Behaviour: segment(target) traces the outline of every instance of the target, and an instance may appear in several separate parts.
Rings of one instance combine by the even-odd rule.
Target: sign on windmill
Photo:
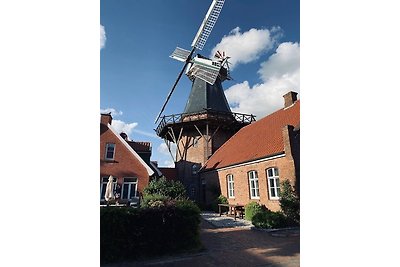
[[[212,85],[213,85],[220,74],[221,68],[226,66],[227,71],[226,75],[223,75],[222,79],[230,79],[228,61],[229,57],[225,57],[224,52],[223,54],[219,53],[219,58],[216,54],[216,60],[212,60],[199,55],[193,56],[195,49],[202,50],[218,18],[224,4],[225,0],[213,0],[199,29],[191,44],[192,48],[190,51],[182,48],[177,47],[170,57],[177,60],[185,63],[170,91],[159,113],[156,118],[155,123],[160,119],[161,115],[165,108],[181,77],[184,72],[192,81],[196,78],[203,80]]]

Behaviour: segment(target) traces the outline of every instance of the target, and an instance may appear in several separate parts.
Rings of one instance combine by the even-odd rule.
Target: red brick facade
[[[207,187],[207,194],[206,199],[209,200],[215,199],[216,186],[220,188],[221,192],[228,200],[230,204],[240,204],[245,205],[253,201],[264,205],[269,209],[275,211],[280,210],[279,200],[275,199],[270,199],[267,178],[267,169],[272,168],[277,168],[279,171],[279,181],[281,182],[287,179],[294,187],[296,184],[296,172],[293,158],[289,149],[288,153],[283,154],[250,163],[244,163],[218,170],[202,173],[201,177],[205,179]],[[252,199],[250,193],[249,179],[248,174],[251,171],[256,171],[258,176],[259,194],[259,198]],[[230,198],[228,194],[228,190],[227,175],[233,174],[234,188],[234,197]],[[286,145],[290,150],[290,143]],[[288,137],[286,141],[290,141]],[[287,129],[285,129],[287,134]]]
[[[205,185],[206,203],[211,204],[220,193],[227,198],[230,204],[238,204],[245,205],[253,201],[264,205],[269,209],[275,211],[280,210],[279,199],[273,193],[277,194],[276,186],[269,186],[267,174],[267,170],[275,167],[278,171],[278,175],[274,175],[274,179],[273,184],[278,179],[280,184],[285,180],[289,180],[292,185],[295,189],[298,195],[300,195],[300,167],[299,163],[300,159],[300,102],[297,98],[297,93],[291,92],[284,95],[284,108],[281,109],[241,129],[218,150],[213,154],[200,171],[200,179],[204,181]],[[249,175],[250,171],[256,171],[258,179],[258,192],[252,191],[257,196],[252,198],[251,193]],[[229,197],[227,175],[233,175],[233,196]]]
[[[117,183],[122,187],[122,185],[124,178],[137,178],[137,190],[139,195],[148,184],[150,178],[154,173],[150,168],[133,150],[119,134],[114,131],[106,124],[101,123],[100,126],[100,185],[102,182],[102,178],[112,176],[117,179]],[[106,159],[106,149],[107,143],[115,144],[114,160],[110,160]],[[101,122],[109,122],[106,117],[108,115],[102,115],[102,119]],[[119,201],[122,203],[125,201]]]

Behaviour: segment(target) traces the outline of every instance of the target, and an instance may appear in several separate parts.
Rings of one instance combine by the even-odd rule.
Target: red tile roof
[[[160,167],[159,168],[159,169],[164,176],[165,176],[167,180],[178,180],[177,177],[177,172],[176,168]]]
[[[137,152],[151,152],[151,143],[149,142],[141,142],[131,141],[127,141],[128,144]]]
[[[204,170],[217,169],[241,163],[259,159],[278,154],[284,152],[284,148],[282,132],[282,128],[286,125],[292,125],[296,128],[300,128],[300,100],[297,100],[293,105],[285,109],[283,108],[241,129],[216,151],[205,164],[202,169]]]

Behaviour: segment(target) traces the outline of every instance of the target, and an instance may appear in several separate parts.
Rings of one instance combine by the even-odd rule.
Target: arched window
[[[267,174],[268,186],[269,199],[279,199],[280,193],[279,177],[279,173],[278,168],[271,168],[266,170]]]
[[[250,191],[250,195],[251,199],[259,199],[260,197],[259,193],[259,189],[258,176],[257,171],[253,171],[255,170],[248,172],[249,185]]]
[[[227,176],[227,180],[228,196],[230,198],[234,198],[234,181],[233,176],[232,174],[228,174]]]

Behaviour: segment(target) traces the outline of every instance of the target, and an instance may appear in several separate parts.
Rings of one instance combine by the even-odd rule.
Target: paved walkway
[[[246,220],[238,218],[237,217],[235,221],[233,217],[230,217],[225,215],[219,216],[219,214],[212,212],[203,212],[201,215],[203,219],[207,221],[209,223],[216,228],[228,228],[237,227],[242,228],[249,229],[253,226],[252,223]]]
[[[105,267],[158,266],[194,267],[201,266],[244,266],[248,267],[255,266],[259,267],[263,266],[267,267],[296,267],[300,266],[300,237],[299,230],[291,230],[270,232],[251,229],[252,224],[244,220],[237,219],[237,221],[230,217],[209,213],[203,213],[202,216],[200,237],[205,249],[201,253],[183,255],[175,257],[162,258],[155,260],[139,262],[122,263],[103,266]]]

